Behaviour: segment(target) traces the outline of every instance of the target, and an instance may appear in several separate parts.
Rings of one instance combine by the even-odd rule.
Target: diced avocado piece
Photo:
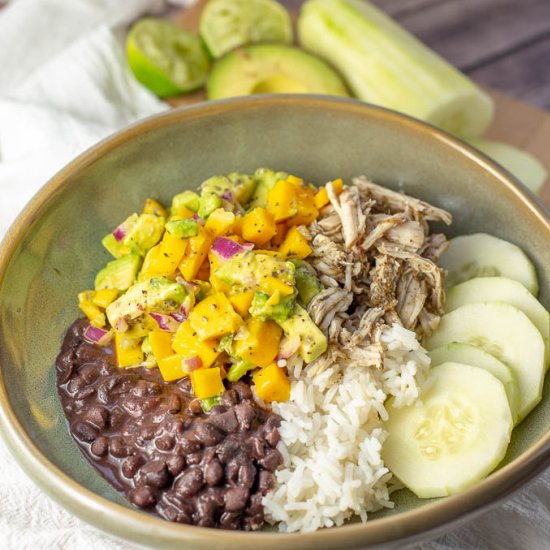
[[[256,178],[256,187],[247,208],[252,209],[258,207],[265,207],[267,202],[267,196],[272,187],[280,180],[285,180],[289,175],[285,172],[276,172],[268,168],[258,168],[253,176]]]
[[[250,312],[251,316],[263,320],[272,319],[278,323],[285,321],[292,312],[296,301],[296,295],[294,294],[280,298],[276,304],[270,304],[270,297],[268,294],[261,292],[256,292],[252,301]]]
[[[156,366],[156,359],[151,346],[149,336],[147,335],[142,342],[141,349],[145,357],[145,359],[141,365],[147,368],[152,368]]]
[[[127,290],[134,282],[141,265],[142,259],[139,254],[135,252],[130,253],[110,262],[101,270],[97,274],[95,280],[95,290],[110,289],[117,289],[123,291]]]
[[[214,211],[222,206],[222,200],[220,196],[216,194],[208,192],[203,192],[200,199],[200,203],[198,211],[198,215],[202,218],[205,219]]]
[[[197,221],[190,219],[185,219],[181,220],[176,220],[170,221],[166,223],[166,229],[168,232],[176,237],[182,238],[186,238],[196,236],[198,232],[199,225]]]
[[[273,277],[292,286],[295,281],[295,267],[292,263],[270,255],[247,251],[235,255],[231,259],[224,262],[219,268],[215,270],[215,275],[221,280],[227,284],[237,287],[239,291],[254,290],[258,285],[262,278]]]
[[[107,317],[111,326],[117,329],[120,319],[124,320],[126,325],[132,326],[134,322],[151,312],[165,313],[177,311],[188,295],[187,289],[182,285],[163,277],[154,277],[149,280],[135,284],[129,288],[127,292],[109,305],[106,310]]]
[[[235,382],[241,378],[250,370],[255,368],[255,365],[248,361],[241,360],[236,363],[232,365],[229,369],[227,373],[227,380],[231,382]]]
[[[198,212],[199,206],[200,198],[198,194],[192,191],[186,190],[181,193],[174,196],[172,200],[171,210],[173,214],[177,212],[180,208],[184,207],[194,212]]]
[[[349,95],[343,80],[328,64],[316,57],[298,48],[282,45],[262,44],[240,48],[226,55],[215,63],[208,79],[207,94],[209,99],[215,99],[264,93],[314,93],[343,96]]]
[[[229,191],[237,202],[244,204],[249,201],[256,187],[256,178],[252,175],[236,173],[232,173],[224,176],[214,176],[205,181],[201,185],[201,197],[207,194],[213,194],[220,197]]]
[[[296,266],[295,277],[295,284],[298,291],[298,300],[303,306],[307,306],[314,297],[323,290],[323,287],[316,275],[314,270],[310,264],[302,260],[289,260]]]
[[[160,240],[164,231],[166,218],[152,214],[141,214],[130,228],[123,240],[124,245],[132,249],[136,248],[144,256],[148,250],[157,244]]]
[[[202,399],[200,399],[200,403],[202,408],[204,412],[209,412],[210,410],[221,402],[221,397],[219,396],[215,396],[213,397]]]
[[[118,258],[126,255],[130,253],[131,251],[130,247],[126,246],[123,241],[117,241],[113,234],[109,233],[103,238],[101,242],[104,247],[113,257]]]
[[[310,317],[306,310],[296,303],[293,314],[284,321],[279,323],[283,330],[285,335],[291,337],[298,334],[300,340],[299,354],[307,364],[313,361],[326,351],[327,347],[327,339],[323,333]]]

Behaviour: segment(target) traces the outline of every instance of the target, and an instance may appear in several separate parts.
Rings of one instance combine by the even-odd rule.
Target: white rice
[[[382,421],[388,417],[384,404],[387,397],[394,396],[395,407],[411,404],[418,398],[419,390],[429,365],[429,358],[418,342],[414,333],[396,324],[383,332],[384,361],[382,370],[347,358],[341,348],[330,348],[324,356],[304,369],[302,360],[291,358],[287,365],[292,382],[290,400],[283,403],[273,403],[273,408],[283,419],[280,429],[282,440],[278,446],[284,460],[283,467],[277,471],[275,489],[264,498],[266,518],[272,523],[279,522],[279,530],[310,532],[323,527],[339,526],[353,515],[358,515],[364,523],[368,513],[386,507],[391,508],[391,474],[381,459],[381,451],[386,435]],[[320,360],[324,362],[325,370],[315,367]]]

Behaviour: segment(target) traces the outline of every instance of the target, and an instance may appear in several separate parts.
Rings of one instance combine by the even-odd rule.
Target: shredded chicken
[[[309,240],[313,251],[311,263],[325,289],[308,304],[308,312],[319,327],[324,331],[333,347],[338,346],[348,358],[372,365],[382,366],[383,350],[380,340],[384,327],[396,323],[416,332],[419,337],[430,334],[438,325],[444,302],[444,271],[435,264],[447,245],[444,234],[430,234],[428,220],[451,224],[452,218],[449,213],[420,200],[375,184],[362,176],[353,180],[353,184],[337,195],[330,182],[327,187],[330,204],[323,208],[318,219],[302,233]]]

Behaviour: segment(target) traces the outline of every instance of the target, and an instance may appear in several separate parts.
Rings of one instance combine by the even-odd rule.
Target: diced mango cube
[[[167,210],[157,201],[151,198],[147,198],[144,205],[143,213],[147,214],[151,214],[162,217],[167,218],[168,214]]]
[[[324,187],[319,188],[315,196],[315,205],[319,210],[330,202],[326,186],[322,186]],[[343,180],[339,178],[332,182],[333,187],[336,194],[340,194],[343,189]]]
[[[261,291],[269,295],[271,295],[277,291],[283,296],[291,295],[294,291],[294,287],[292,285],[278,279],[272,276],[268,276],[261,278],[258,286]]]
[[[276,234],[277,230],[272,214],[265,209],[260,207],[255,208],[244,216],[241,229],[242,235],[245,240],[260,246],[266,243]]]
[[[277,355],[282,334],[282,329],[278,324],[271,320],[263,321],[252,317],[247,320],[243,333],[244,337],[240,339],[235,338],[234,343],[234,351],[237,356],[258,366],[262,367],[266,367],[274,360]]]
[[[115,331],[115,349],[118,368],[134,366],[144,361],[144,354],[141,347],[141,340],[137,339],[130,339],[126,338],[119,333]]]
[[[194,217],[195,214],[196,213],[185,206],[181,205],[174,209],[173,207],[171,211],[172,215],[171,220],[178,219],[189,219]]]
[[[270,365],[258,371],[254,374],[253,379],[257,395],[263,400],[267,402],[272,402],[274,401],[283,402],[288,400],[290,396],[290,383],[286,374],[282,368],[278,367],[275,363],[271,363]]]
[[[206,258],[211,245],[212,239],[208,232],[201,226],[197,235],[188,239],[188,247],[179,265],[180,273],[181,271],[183,277],[189,282],[194,280],[202,264]]]
[[[212,252],[211,251],[208,255],[210,267],[210,275],[209,280],[212,286],[212,289],[216,292],[227,292],[230,288],[230,286],[222,281],[215,275],[215,271],[221,266],[223,262],[217,255]]]
[[[188,375],[187,371],[183,365],[183,357],[177,354],[173,354],[156,361],[164,381],[168,382],[180,379]]]
[[[95,305],[103,309],[104,309],[118,297],[119,293],[118,289],[103,289],[101,290],[95,291],[92,300]]]
[[[242,319],[235,311],[229,300],[225,294],[221,292],[217,292],[197,304],[190,313],[188,320],[190,326],[197,335],[199,340],[207,340],[220,338],[228,334],[236,332],[243,323]]]
[[[313,222],[319,216],[319,211],[315,203],[315,195],[314,188],[310,185],[304,183],[304,184],[297,189],[297,212],[295,216],[287,220],[287,224],[292,225],[307,225]]]
[[[217,349],[218,344],[218,340],[209,340],[199,341],[197,334],[191,326],[188,320],[180,325],[174,336],[172,344],[172,349],[184,358],[201,357],[203,367],[208,367],[212,365],[220,353]]]
[[[95,291],[85,291],[78,294],[79,307],[89,320],[91,325],[100,328],[104,327],[106,324],[106,318],[104,312],[92,301],[95,295]]]
[[[236,215],[232,230],[234,234],[239,236],[242,237],[242,224],[244,217],[245,216],[240,215]]]
[[[293,175],[289,175],[286,180],[296,186],[299,186],[303,184],[303,179],[297,177]]]
[[[177,237],[168,232],[165,232],[161,242],[150,250],[145,257],[142,268],[137,279],[141,282],[157,276],[173,277],[180,262],[186,251],[188,244],[186,239]]]
[[[312,250],[304,236],[299,231],[296,227],[292,227],[289,231],[283,243],[279,248],[279,253],[287,258],[300,259],[304,259],[312,253]]]
[[[292,217],[297,214],[298,211],[295,185],[286,180],[279,180],[269,192],[266,205],[266,209],[273,215],[274,221],[278,223]]]
[[[288,231],[288,226],[284,223],[280,223],[276,224],[277,229],[277,233],[272,237],[271,241],[271,245],[274,246],[280,246],[284,240],[285,236]]]
[[[191,380],[192,385],[195,396],[200,399],[204,399],[220,395],[225,391],[225,388],[221,376],[220,367],[213,367],[211,368],[203,368],[192,371],[189,376]]]
[[[226,235],[233,230],[233,228],[235,221],[235,214],[222,208],[217,209],[211,213],[205,225],[205,229],[214,237],[218,237]]]
[[[194,280],[209,281],[210,275],[210,266],[209,261],[205,260],[200,267],[196,275],[196,279]]]
[[[152,351],[158,364],[160,360],[170,356],[173,354],[172,345],[172,335],[170,332],[158,330],[155,330],[149,333],[149,342],[151,346]]]
[[[248,316],[248,312],[254,297],[255,290],[248,290],[240,293],[229,295],[229,299],[233,307],[240,316],[244,318]]]

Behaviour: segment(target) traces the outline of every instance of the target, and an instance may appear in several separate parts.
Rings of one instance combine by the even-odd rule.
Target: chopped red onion
[[[178,312],[173,312],[168,315],[180,323],[186,320],[189,314],[189,312],[185,304],[182,304]]]
[[[108,331],[91,325],[86,328],[86,329],[83,335],[85,339],[91,343],[103,346],[110,342],[113,335],[112,331]]]
[[[205,222],[203,218],[201,217],[196,213],[192,216],[192,219],[198,222],[199,224],[204,225]]]
[[[151,312],[153,313],[149,313],[150,317],[154,319],[161,330],[169,332],[175,332],[179,326],[179,322],[170,316],[165,314],[157,313]]]
[[[183,364],[188,373],[198,369],[202,367],[203,363],[201,358],[197,356],[192,357],[183,359]]]
[[[213,242],[211,249],[218,257],[224,260],[227,260],[231,258],[235,255],[242,252],[253,249],[254,245],[253,243],[245,243],[243,246],[231,239],[220,237],[216,237]]]
[[[221,198],[229,202],[233,202],[235,200],[231,191],[226,191],[222,194]]]
[[[122,224],[115,228],[115,229],[112,233],[115,239],[115,240],[119,242],[123,240],[126,235],[126,231],[123,224]]]
[[[295,336],[289,337],[285,335],[281,341],[278,354],[276,359],[283,359],[285,360],[289,358],[297,352],[300,346],[300,341],[299,337]]]

